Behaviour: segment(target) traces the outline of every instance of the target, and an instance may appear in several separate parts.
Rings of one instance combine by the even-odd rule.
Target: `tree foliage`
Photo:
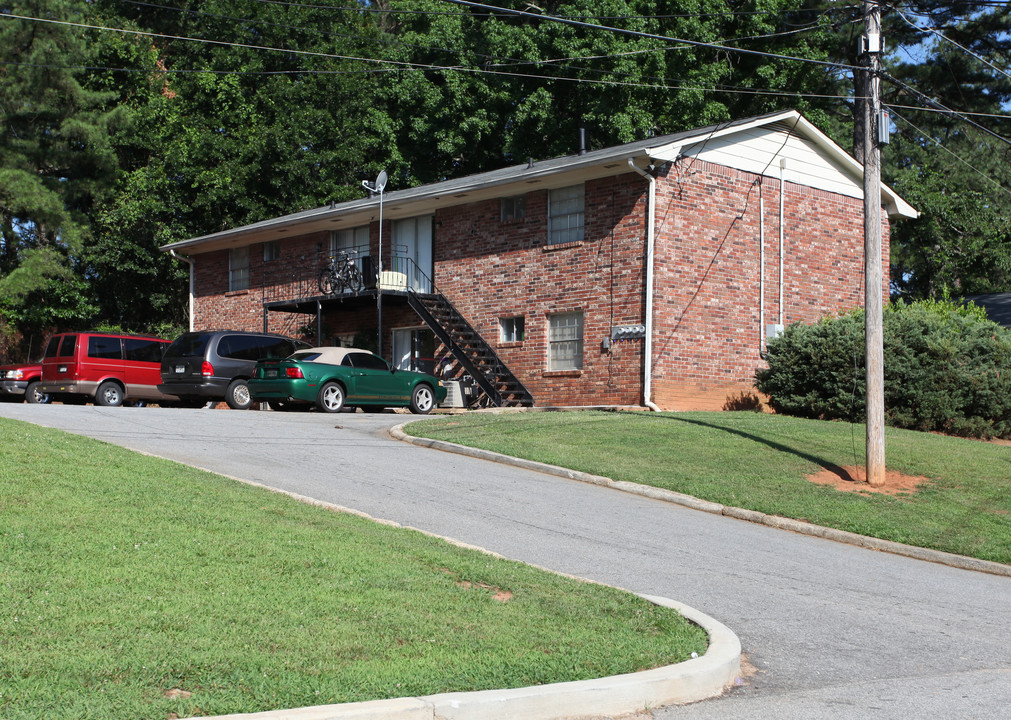
[[[116,0],[3,0],[0,11],[0,319],[9,326],[3,337],[105,323],[137,331],[184,322],[187,268],[158,250],[166,243],[361,195],[360,181],[388,169],[392,187],[403,187],[575,152],[580,127],[595,148],[789,107],[799,109],[845,147],[852,135],[856,38],[862,31],[861,7],[822,0],[561,0],[544,3],[498,0],[499,10],[435,0],[388,0],[331,7],[325,5],[208,0],[155,4]],[[902,110],[884,165],[885,178],[924,215],[893,229],[894,288],[911,297],[935,295],[943,287],[966,293],[1008,288],[1007,147],[986,132],[1006,132],[999,120],[977,115],[981,130],[940,113]],[[998,70],[1009,52],[1008,7],[991,3],[924,0],[885,9],[888,61],[887,101],[897,106],[924,106],[917,92],[961,110],[994,114],[1011,99],[1011,81]],[[943,41],[926,30],[927,18],[949,36]]]

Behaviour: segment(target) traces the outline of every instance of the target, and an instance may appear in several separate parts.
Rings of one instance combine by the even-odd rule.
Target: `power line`
[[[898,113],[893,111],[893,115],[908,125],[922,136],[951,156],[988,182],[1010,196],[1011,196],[1011,191],[999,182],[982,171],[977,168],[934,138],[929,134]],[[896,106],[888,105],[889,109]]]
[[[68,21],[7,14],[2,14],[0,18],[19,19],[61,25],[171,40],[188,41],[227,47],[268,51],[322,58],[358,61],[389,65],[404,69],[455,71],[554,81],[632,87],[647,89],[700,90],[725,93],[830,99],[848,99],[848,96],[831,95],[801,94],[794,92],[713,87],[709,88],[699,88],[695,86],[678,86],[665,83],[640,83],[511,72],[461,66],[451,66],[372,58],[282,48],[166,34],[93,25]],[[323,74],[327,71],[291,70],[289,74]],[[216,71],[195,71],[191,72],[211,72],[217,74],[255,74],[246,72],[221,73]],[[155,74],[175,71],[158,69],[146,71]],[[21,63],[5,62],[9,65],[30,65]],[[265,72],[260,74],[282,74]],[[376,72],[378,68],[367,72]]]
[[[553,15],[539,14],[487,5],[469,0],[442,0],[443,2],[508,14],[589,29],[602,30],[635,37],[658,40],[668,43],[672,43],[749,55],[799,62],[852,71],[862,71],[861,67],[838,62],[826,61],[741,48],[722,44],[690,40],[603,25],[587,23]]]

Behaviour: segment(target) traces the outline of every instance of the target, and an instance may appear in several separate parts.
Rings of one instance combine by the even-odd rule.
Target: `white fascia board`
[[[684,148],[717,138],[774,123],[787,122],[794,122],[793,133],[804,137],[824,151],[827,155],[841,166],[843,170],[862,182],[863,168],[861,164],[797,111],[792,110],[748,123],[740,124],[721,130],[679,140],[678,142],[647,149],[646,153],[651,157],[665,162],[673,162],[677,160]],[[914,219],[920,214],[888,186],[882,183],[881,190],[881,201],[890,216]]]

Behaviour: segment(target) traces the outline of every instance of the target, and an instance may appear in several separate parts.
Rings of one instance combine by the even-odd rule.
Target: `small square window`
[[[271,241],[263,243],[263,258],[264,262],[268,262],[280,259],[280,241]]]
[[[524,339],[524,316],[518,316],[515,317],[500,318],[500,342],[507,343],[522,342]]]
[[[525,195],[502,198],[500,202],[500,222],[506,222],[525,219]]]

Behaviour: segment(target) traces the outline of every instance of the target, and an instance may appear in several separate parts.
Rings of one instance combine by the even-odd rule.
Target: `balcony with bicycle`
[[[530,394],[497,356],[494,350],[407,254],[406,249],[394,246],[392,257],[385,259],[380,273],[367,248],[345,248],[332,255],[321,251],[286,263],[273,263],[263,276],[262,293],[265,329],[270,325],[268,317],[271,313],[288,313],[293,318],[310,315],[315,317],[317,342],[322,342],[322,316],[333,312],[376,313],[377,304],[386,303],[388,307],[410,307],[422,322],[432,330],[452,362],[448,365],[444,377],[470,378],[480,391],[476,402],[490,405],[532,406],[534,401]]]

